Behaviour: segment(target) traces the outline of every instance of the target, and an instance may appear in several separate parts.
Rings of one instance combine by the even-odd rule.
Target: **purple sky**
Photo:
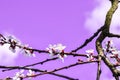
[[[50,44],[62,43],[63,45],[67,46],[66,51],[71,51],[69,50],[74,49],[80,45],[85,39],[89,37],[94,33],[85,27],[85,23],[88,18],[87,14],[88,14],[100,4],[95,1],[96,0],[90,1],[92,0],[85,1],[87,0],[1,0],[0,3],[0,33],[8,33],[13,35],[20,39],[23,44],[29,44],[30,46],[31,47],[39,49],[46,49],[46,47]],[[82,65],[71,68],[70,69],[57,72],[58,73],[64,74],[70,76],[74,78],[78,78],[81,80],[95,80],[96,76],[96,64],[92,64],[88,65]],[[10,65],[23,65],[30,64],[36,62],[38,62],[44,60],[50,56],[46,54],[37,54],[36,52],[37,57],[33,58],[26,57],[20,54],[19,57],[15,58],[13,64]],[[76,59],[72,59],[72,57],[68,57],[63,64],[61,60],[54,61],[46,64],[42,66],[41,65],[37,66],[36,67],[40,69],[44,69],[53,70],[54,68],[58,68],[69,64],[77,61],[77,57]],[[37,77],[32,80],[66,80],[61,78],[49,75],[45,75],[43,76]],[[111,78],[111,74],[107,68],[106,69],[104,65],[102,65],[103,71],[104,71],[101,80],[111,80],[108,78]],[[95,48],[94,43],[94,41],[91,43],[86,47],[79,51],[80,53],[84,53],[86,49],[88,49]],[[0,73],[0,78],[3,78],[7,76],[14,76],[14,71],[12,72]],[[97,27],[99,26],[95,26],[93,27]]]

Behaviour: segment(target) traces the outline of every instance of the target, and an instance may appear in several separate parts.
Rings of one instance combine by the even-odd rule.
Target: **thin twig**
[[[34,66],[40,64],[42,65],[43,64],[46,62],[58,59],[58,57],[54,57],[56,58],[48,59],[47,59],[43,61],[32,64],[24,66],[22,67],[29,67]],[[13,70],[14,69],[5,69],[7,70],[2,70],[2,72]]]
[[[84,47],[96,37],[100,32],[101,31],[104,29],[104,26],[103,26],[101,27],[97,30],[98,31],[93,34],[95,35],[93,35],[89,38],[85,40],[85,41],[82,45],[75,49],[70,52],[77,52],[78,50],[83,48]]]
[[[68,69],[75,66],[85,64],[97,62],[99,61],[87,61],[85,62],[79,62],[66,66],[56,69],[55,69],[51,71],[45,72],[39,74],[37,75],[42,75],[47,74],[52,72],[56,72],[61,70]]]
[[[5,68],[3,69],[7,68],[5,69],[11,69],[9,68],[14,69],[18,69],[31,70],[36,72],[40,72],[44,73],[48,71],[44,70],[42,70],[33,68],[29,68],[17,66],[0,66],[0,68]],[[47,73],[49,74],[60,77],[70,80],[76,80],[76,79],[63,75],[54,73],[52,72]]]

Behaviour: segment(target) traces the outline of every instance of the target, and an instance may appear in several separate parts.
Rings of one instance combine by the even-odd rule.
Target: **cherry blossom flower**
[[[120,62],[120,51],[117,50],[112,52],[113,53],[110,57],[115,59],[114,63],[117,64],[119,64]]]
[[[31,57],[35,57],[35,54],[33,52],[32,47],[28,47],[28,45],[24,45],[21,50],[20,52],[25,55]]]
[[[106,42],[105,47],[104,49],[103,47],[104,53],[105,53],[107,58],[109,59],[111,63],[116,64],[116,65],[120,63],[120,51],[115,48],[113,44],[113,42],[114,41],[110,40]]]
[[[22,49],[21,53],[22,51],[22,55],[23,54],[30,57],[35,57],[35,55],[36,54],[32,53],[32,50]]]
[[[107,41],[105,44],[105,48],[103,48],[103,51],[107,53],[112,53],[112,51],[116,50],[116,49],[113,44],[113,41],[111,40]]]
[[[17,42],[15,43],[20,44],[20,40],[15,37],[16,36],[10,35],[8,36],[6,36],[6,41],[9,42]]]
[[[86,53],[93,54],[94,52],[94,50],[92,49],[88,49],[90,50],[86,50]]]
[[[5,42],[4,41],[5,39],[2,35],[1,33],[0,35],[0,45],[4,45]]]
[[[57,44],[55,48],[56,52],[60,53],[67,47],[62,45],[63,44]]]
[[[10,45],[9,49],[14,53],[16,52],[16,45],[21,44],[19,40],[15,37],[11,35],[7,36],[6,37],[6,43],[7,41]]]
[[[52,45],[50,44],[48,48],[45,49],[51,54],[49,55],[53,56],[57,55],[61,60],[62,58],[62,62],[64,62],[64,58],[68,56],[64,54],[64,49],[67,47],[62,45],[63,44]]]
[[[56,45],[52,45],[50,43],[48,48],[45,49],[50,53],[51,56],[53,56],[55,55],[55,51]]]
[[[92,49],[88,49],[90,50],[86,50],[86,53],[88,54],[86,54],[88,58],[86,59],[89,61],[93,61],[94,60],[93,53],[94,55],[94,50]]]
[[[64,62],[64,58],[66,58],[68,56],[64,54],[64,53],[62,54],[58,54],[58,56],[62,61],[63,62]]]
[[[29,73],[28,71],[27,76],[32,77],[36,76],[35,75],[35,72],[31,70],[29,70]]]
[[[13,80],[21,80],[21,78],[25,77],[23,73],[24,71],[25,70],[20,70],[20,72],[17,72],[13,78]]]
[[[49,52],[49,53],[53,55],[57,55],[59,53],[63,52],[66,47],[66,46],[61,45],[63,44],[52,45],[50,44],[48,48],[45,49]]]

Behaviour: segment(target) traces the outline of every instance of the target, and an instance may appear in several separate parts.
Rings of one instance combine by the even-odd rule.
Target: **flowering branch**
[[[105,56],[103,52],[103,49],[101,44],[104,39],[108,36],[109,32],[110,25],[111,23],[112,17],[118,6],[118,0],[111,0],[111,3],[112,5],[106,16],[106,18],[104,26],[105,29],[103,30],[102,31],[98,38],[97,37],[96,44],[96,48],[98,53],[104,62],[109,68],[112,72],[114,77],[115,77],[116,80],[119,80],[118,74],[116,68],[114,67],[113,66],[110,62]],[[96,79],[99,80],[100,80],[100,78]]]
[[[48,72],[46,70],[42,70],[33,68],[22,67],[18,66],[0,66],[0,68],[7,69],[20,69],[18,70],[22,69],[27,70],[32,70],[32,71],[45,73]],[[49,74],[60,77],[71,80],[76,80],[76,79],[66,76],[58,74],[51,72],[47,73]],[[22,78],[23,78],[23,77],[22,76]]]
[[[67,76],[55,73],[55,72],[60,71],[66,69],[68,69],[75,66],[85,64],[92,63],[96,63],[97,61],[97,75],[96,80],[100,80],[101,70],[101,62],[102,60],[111,71],[116,80],[119,80],[120,72],[117,68],[119,65],[120,67],[120,51],[117,49],[112,45],[114,43],[111,40],[106,43],[104,48],[102,45],[103,40],[104,41],[106,37],[113,37],[120,38],[120,35],[111,33],[109,31],[112,18],[113,15],[116,10],[117,10],[118,6],[119,0],[110,0],[111,4],[111,7],[107,13],[104,25],[93,34],[90,38],[86,39],[86,41],[81,45],[75,49],[70,51],[71,52],[65,52],[65,50],[66,46],[64,46],[61,44],[57,44],[51,45],[51,44],[44,50],[34,49],[26,45],[22,45],[14,36],[7,36],[7,37],[0,34],[0,44],[1,46],[7,44],[9,44],[9,49],[13,52],[15,52],[17,47],[18,48],[22,50],[20,51],[26,55],[35,57],[34,51],[35,52],[42,53],[46,53],[53,57],[53,58],[42,61],[35,63],[23,66],[24,67],[18,66],[0,66],[1,69],[7,69],[2,72],[6,71],[14,70],[17,69],[22,71],[16,73],[15,77],[11,78],[13,77],[6,78],[6,80],[23,80],[24,78],[35,77],[46,74],[49,74],[60,77],[70,80],[79,80]],[[75,64],[70,64],[70,65],[59,68],[54,69],[50,71],[46,70],[42,70],[34,68],[29,68],[27,67],[32,67],[36,65],[42,65],[47,62],[55,60],[60,59],[64,62],[64,58],[68,57],[66,56],[73,56],[73,58],[78,57],[87,58],[87,60],[78,59],[78,62],[74,63]],[[76,53],[76,52],[84,47],[94,39],[96,37],[97,37],[96,42],[96,49],[98,53],[98,55],[94,55],[94,50],[92,49],[86,50],[86,53],[88,54],[84,54]],[[25,75],[24,75],[22,70],[25,70],[30,71]],[[35,73],[38,72],[38,74]]]
[[[36,75],[41,75],[48,74],[52,72],[52,73],[55,72],[66,69],[68,69],[75,66],[83,64],[94,63],[99,61],[87,61],[85,62],[79,62],[72,64],[68,66],[60,67],[62,68],[55,69],[51,71],[47,71],[46,69],[46,72],[44,72]]]

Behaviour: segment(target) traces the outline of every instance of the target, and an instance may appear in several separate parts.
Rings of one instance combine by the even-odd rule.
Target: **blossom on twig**
[[[88,58],[86,59],[89,61],[93,61],[94,60],[93,53],[94,55],[94,50],[92,49],[88,49],[90,50],[86,50],[86,53],[88,54],[86,54]]]
[[[4,45],[5,42],[4,41],[5,39],[1,33],[0,36],[0,45]]]
[[[63,44],[51,45],[51,43],[48,47],[48,48],[45,49],[50,53],[51,56],[55,56],[56,54],[61,60],[62,58],[63,63],[64,61],[64,57],[66,57],[68,56],[64,54],[64,49],[67,47],[62,45]]]
[[[28,77],[34,77],[35,76],[35,72],[31,70],[29,70],[29,72],[27,74]]]
[[[120,51],[116,50],[117,51],[112,51],[112,55],[111,53],[110,58],[112,58],[112,60],[114,59],[114,62],[116,65],[120,63]],[[113,62],[113,61],[112,61],[112,62]]]
[[[67,47],[62,45],[63,44],[51,45],[51,44],[47,47],[49,48],[46,48],[49,53],[53,55],[57,55],[55,54],[60,53],[63,51],[65,51],[63,50]]]
[[[20,72],[17,72],[13,78],[13,80],[20,80],[24,77],[26,76],[23,74],[24,70],[20,70]]]
[[[21,48],[21,53],[27,56],[32,57],[30,56],[35,57],[35,54],[33,52],[32,47],[28,47],[28,45],[24,45],[22,49]]]
[[[116,50],[117,49],[113,46],[113,42],[114,41],[110,40],[105,43],[105,47],[103,49],[104,52],[109,53],[113,53],[111,52]]]
[[[5,41],[10,45],[9,48],[14,54],[16,51],[16,47],[18,46],[15,46],[21,44],[19,40],[15,37],[13,35],[10,35],[5,37],[7,39]]]
[[[63,62],[64,62],[64,58],[68,56],[67,55],[63,53],[59,53],[61,54],[58,54],[58,56],[62,61]]]
[[[113,41],[111,40],[110,40],[106,42],[105,47],[104,49],[103,47],[103,50],[106,55],[106,56],[110,61],[112,63],[116,65],[120,63],[120,51],[116,49],[113,45]]]

